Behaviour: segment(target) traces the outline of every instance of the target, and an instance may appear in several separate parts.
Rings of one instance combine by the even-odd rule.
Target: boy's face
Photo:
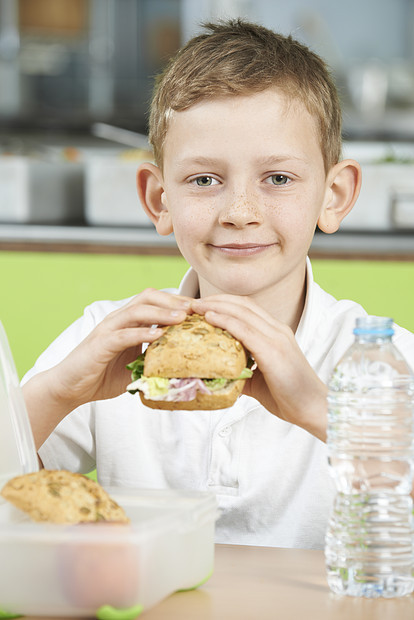
[[[274,297],[281,294],[288,296],[304,286],[305,260],[321,210],[329,190],[315,121],[300,102],[294,101],[290,105],[284,95],[273,88],[263,92],[247,96],[226,97],[202,102],[172,116],[164,148],[163,192],[162,199],[178,245],[183,255],[198,273],[201,295],[220,293]]]

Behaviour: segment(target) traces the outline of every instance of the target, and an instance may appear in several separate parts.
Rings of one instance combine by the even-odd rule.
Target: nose
[[[242,228],[246,226],[257,225],[261,223],[262,219],[260,211],[255,200],[246,194],[235,196],[227,202],[225,207],[222,210],[219,217],[219,221],[221,225],[231,227]]]

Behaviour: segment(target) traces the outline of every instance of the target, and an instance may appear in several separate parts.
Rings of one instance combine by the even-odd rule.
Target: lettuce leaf
[[[229,383],[233,381],[245,379],[252,377],[253,372],[251,369],[246,367],[236,379],[219,378],[207,379],[203,379],[204,384],[212,391],[223,389]]]
[[[223,378],[215,378],[211,379],[203,379],[203,383],[207,386],[206,387],[212,391],[223,389],[228,382],[230,380]]]
[[[238,378],[238,380],[242,379],[246,379],[250,378],[253,374],[253,370],[251,368],[245,367]]]
[[[136,360],[130,363],[126,366],[127,369],[131,371],[131,375],[132,381],[134,381],[138,379],[143,375],[144,369],[144,365],[145,353],[144,353],[140,355],[139,355]]]

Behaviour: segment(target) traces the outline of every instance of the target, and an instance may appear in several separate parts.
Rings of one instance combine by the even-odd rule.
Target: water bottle
[[[410,495],[413,480],[414,434],[414,376],[407,363],[391,340],[394,332],[392,319],[368,316],[357,319],[354,331],[355,340],[334,370],[329,384],[327,445],[329,466],[335,482],[337,492],[325,540],[325,554],[328,584],[333,593],[370,598],[403,596],[414,591],[413,552],[412,501]]]

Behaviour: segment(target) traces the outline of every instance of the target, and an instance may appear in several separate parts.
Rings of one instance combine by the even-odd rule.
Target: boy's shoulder
[[[313,271],[311,262],[308,258],[307,263],[307,290],[305,308],[298,329],[297,335],[301,335],[302,332],[306,332],[308,337],[314,340],[330,341],[338,338],[340,334],[352,338],[352,331],[354,327],[356,318],[368,314],[365,310],[358,302],[348,299],[338,299],[320,286],[314,279]]]
[[[353,329],[355,325],[356,318],[367,314],[363,307],[356,302],[348,299],[337,299],[315,282],[308,280],[307,300],[303,315],[296,334],[299,341],[303,340],[303,349],[316,348],[329,351],[332,347],[342,349],[347,347],[353,339]]]
[[[354,339],[353,330],[355,326],[355,322],[358,317],[367,316],[368,313],[362,305],[355,301],[348,299],[337,299],[312,280],[309,296],[309,307],[306,311],[306,331],[312,335],[313,340],[324,341],[326,346],[340,349],[344,349],[352,343]],[[394,343],[414,369],[414,333],[395,323],[395,330]]]

